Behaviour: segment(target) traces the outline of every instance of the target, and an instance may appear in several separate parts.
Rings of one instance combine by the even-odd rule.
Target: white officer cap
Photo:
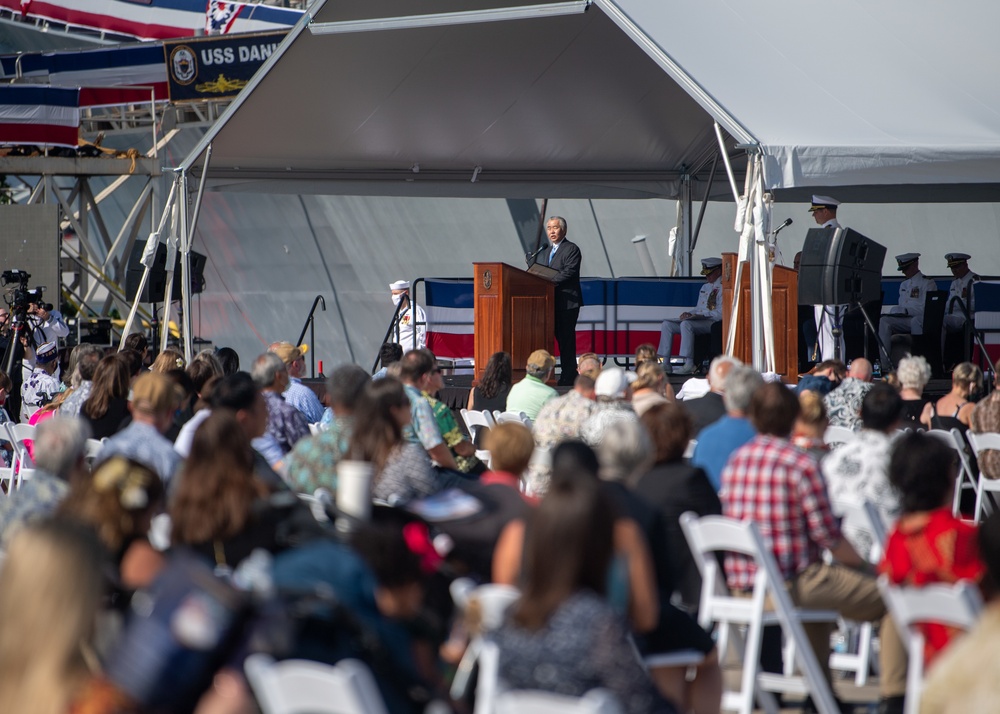
[[[812,204],[808,210],[810,213],[824,208],[835,209],[840,205],[839,201],[829,196],[813,195],[812,198]]]
[[[389,285],[390,290],[408,290],[411,286],[410,281],[400,280],[394,282]]]
[[[701,260],[702,268],[701,275],[707,275],[722,265],[722,259],[718,257],[709,257]]]
[[[954,267],[968,261],[971,257],[969,254],[957,252],[953,252],[945,255],[946,262],[949,268]]]
[[[910,264],[917,260],[921,254],[919,253],[905,253],[894,257],[897,262],[897,270],[902,271]]]

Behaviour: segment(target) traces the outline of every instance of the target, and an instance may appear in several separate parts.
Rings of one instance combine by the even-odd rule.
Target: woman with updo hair
[[[633,393],[632,405],[637,415],[641,417],[646,411],[656,405],[674,402],[675,396],[672,388],[667,380],[662,366],[654,360],[647,360],[639,364],[636,370],[637,379],[631,384]]]
[[[955,367],[952,374],[952,387],[950,392],[933,404],[928,403],[921,414],[921,422],[926,428],[949,430],[956,427],[964,434],[968,428],[975,405],[970,399],[983,387],[983,371],[977,366],[969,362],[963,362]]]

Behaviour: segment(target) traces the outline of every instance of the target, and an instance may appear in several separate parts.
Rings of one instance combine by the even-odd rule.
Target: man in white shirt
[[[391,335],[392,340],[402,347],[404,353],[414,349],[421,349],[426,347],[426,316],[421,307],[411,304],[409,292],[411,285],[409,281],[400,280],[392,283],[390,287],[393,304],[399,307],[398,316]]]
[[[694,353],[694,336],[700,334],[709,334],[713,323],[722,319],[722,259],[717,257],[702,259],[702,274],[707,282],[701,288],[696,306],[691,310],[683,312],[675,319],[667,319],[662,322],[660,343],[657,352],[664,360],[664,371],[669,374],[693,374],[697,369],[693,359]],[[684,365],[675,369],[670,368],[670,360],[674,335],[680,333],[681,337],[679,356],[684,359]]]

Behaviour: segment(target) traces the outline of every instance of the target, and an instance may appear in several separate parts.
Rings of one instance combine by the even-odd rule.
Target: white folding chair
[[[838,426],[828,426],[824,433],[824,443],[828,445],[833,445],[847,443],[852,443],[858,439],[858,433],[846,427]]]
[[[484,680],[489,687],[490,676],[484,676],[484,669],[481,661],[483,649],[486,642],[484,636],[500,627],[503,622],[506,611],[520,596],[520,591],[516,587],[494,584],[487,584],[476,587],[467,579],[460,579],[453,582],[450,591],[455,605],[464,613],[472,601],[477,602],[481,618],[478,632],[473,633],[465,652],[456,670],[451,689],[452,698],[458,700],[465,695],[473,669],[480,664],[480,674],[477,687],[483,686]],[[477,702],[479,701],[479,693],[477,688]]]
[[[34,472],[34,463],[25,444],[25,439],[34,440],[35,427],[25,424],[14,424],[7,422],[3,424],[13,448],[12,462],[10,469],[0,469],[0,481],[6,480],[8,484],[8,494],[20,487],[21,483]]]
[[[311,435],[315,435],[322,432],[322,428],[319,422],[315,423],[308,423],[309,430]]]
[[[475,442],[482,428],[490,429],[497,424],[491,412],[487,410],[480,411],[474,410],[463,409],[460,412],[469,434],[472,441]]]
[[[899,587],[891,584],[883,574],[878,582],[882,597],[908,651],[907,682],[905,701],[905,714],[918,714],[923,683],[925,639],[920,625],[933,623],[946,625],[968,631],[974,626],[982,609],[982,599],[977,589],[969,583],[961,582],[952,585],[936,584],[919,587]]]
[[[954,450],[958,455],[960,466],[955,485],[953,503],[953,515],[957,517],[961,516],[960,509],[962,489],[973,489],[978,496],[979,491],[977,481],[972,471],[971,465],[965,447],[965,439],[956,427],[950,430],[934,429],[928,430],[926,434],[940,440]]]
[[[533,690],[512,690],[503,692],[497,695],[495,706],[495,714],[622,714],[622,708],[616,697],[609,691],[602,689],[593,689],[580,698]]]
[[[499,412],[501,411],[494,411],[494,416],[496,423],[517,422],[521,423],[530,428],[532,427],[532,420],[522,411],[515,412],[511,411]]]
[[[848,643],[848,652],[832,652],[830,656],[830,666],[831,670],[854,672],[856,685],[860,687],[867,684],[869,672],[876,659],[873,645],[874,631],[872,622],[853,622],[840,618],[839,627]],[[881,561],[887,537],[886,526],[879,511],[875,505],[867,501],[860,505],[841,501],[832,501],[831,505],[834,513],[845,521],[850,521],[857,524],[871,534],[872,540],[869,552],[860,554],[870,563],[877,564]]]
[[[839,709],[815,653],[810,646],[802,623],[833,622],[838,618],[836,612],[795,608],[786,589],[773,554],[766,546],[755,524],[749,521],[742,522],[721,516],[700,517],[690,511],[681,515],[680,522],[703,581],[698,622],[705,628],[717,623],[717,644],[720,660],[725,660],[730,641],[743,664],[739,691],[723,690],[722,710],[751,714],[756,699],[769,714],[776,714],[778,708],[774,692],[811,696],[820,714],[837,714]],[[759,663],[763,626],[780,625],[785,637],[795,644],[795,659],[803,676],[760,672]],[[715,556],[717,552],[737,553],[753,558],[757,568],[750,597],[734,597],[728,591]],[[741,648],[739,628],[746,628],[745,643]],[[774,610],[765,610],[765,603],[769,597]]]
[[[1000,479],[985,478],[980,465],[980,470],[976,492],[976,499],[974,519],[977,524],[981,521],[986,504],[985,493],[1000,493]],[[981,461],[980,453],[989,450],[995,450],[1000,451],[1000,433],[975,433],[968,431],[967,437],[976,459]]]
[[[688,459],[692,458],[698,443],[697,439],[690,439],[684,451],[683,458]]]
[[[267,654],[252,654],[245,661],[243,670],[263,714],[383,714],[387,711],[373,676],[367,666],[357,660],[347,659],[332,665],[303,660],[290,660],[276,662]]]

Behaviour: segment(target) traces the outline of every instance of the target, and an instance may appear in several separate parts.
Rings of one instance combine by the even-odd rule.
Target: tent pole
[[[734,199],[738,204],[739,200],[739,195],[735,180],[735,178],[722,135],[721,128],[718,122],[714,122],[714,127],[721,155],[723,159],[726,169]]]
[[[190,256],[193,240],[193,234],[200,210],[207,180],[208,167],[213,147],[210,142],[206,150],[202,173],[194,206],[190,214],[185,210],[182,216],[181,251],[182,290],[183,332],[186,362],[190,363],[193,355],[193,339],[191,283],[191,267]],[[182,173],[182,181],[185,191],[187,190],[188,173],[185,169]]]
[[[171,309],[174,266],[176,256],[177,236],[179,228],[182,203],[187,200],[184,191],[185,186],[182,181],[182,175],[178,174],[175,178],[175,186],[177,190],[177,195],[173,207],[173,217],[170,234],[167,240],[166,282],[165,289],[163,314],[161,322],[160,351],[166,350],[169,336],[169,326]]]
[[[685,243],[684,250],[682,254],[684,256],[683,275],[689,276],[693,275],[692,268],[693,242],[693,233],[692,216],[693,212],[691,175],[686,173],[682,180],[683,184],[684,217],[683,228]]]
[[[694,230],[689,254],[693,255],[699,236],[704,216],[714,183],[715,173],[719,157],[717,152],[713,159],[707,184],[705,194],[702,200],[697,221]]]
[[[175,196],[176,183],[171,189],[164,207],[158,227],[152,232],[147,240],[146,249],[143,254],[144,269],[137,292],[134,298],[130,312],[123,329],[122,337],[119,347],[119,353],[124,347],[126,337],[130,334],[141,298],[142,293],[146,285],[153,261],[146,256],[150,253],[150,243],[154,246],[159,243],[159,238],[165,227]],[[152,255],[155,259],[155,246]]]

